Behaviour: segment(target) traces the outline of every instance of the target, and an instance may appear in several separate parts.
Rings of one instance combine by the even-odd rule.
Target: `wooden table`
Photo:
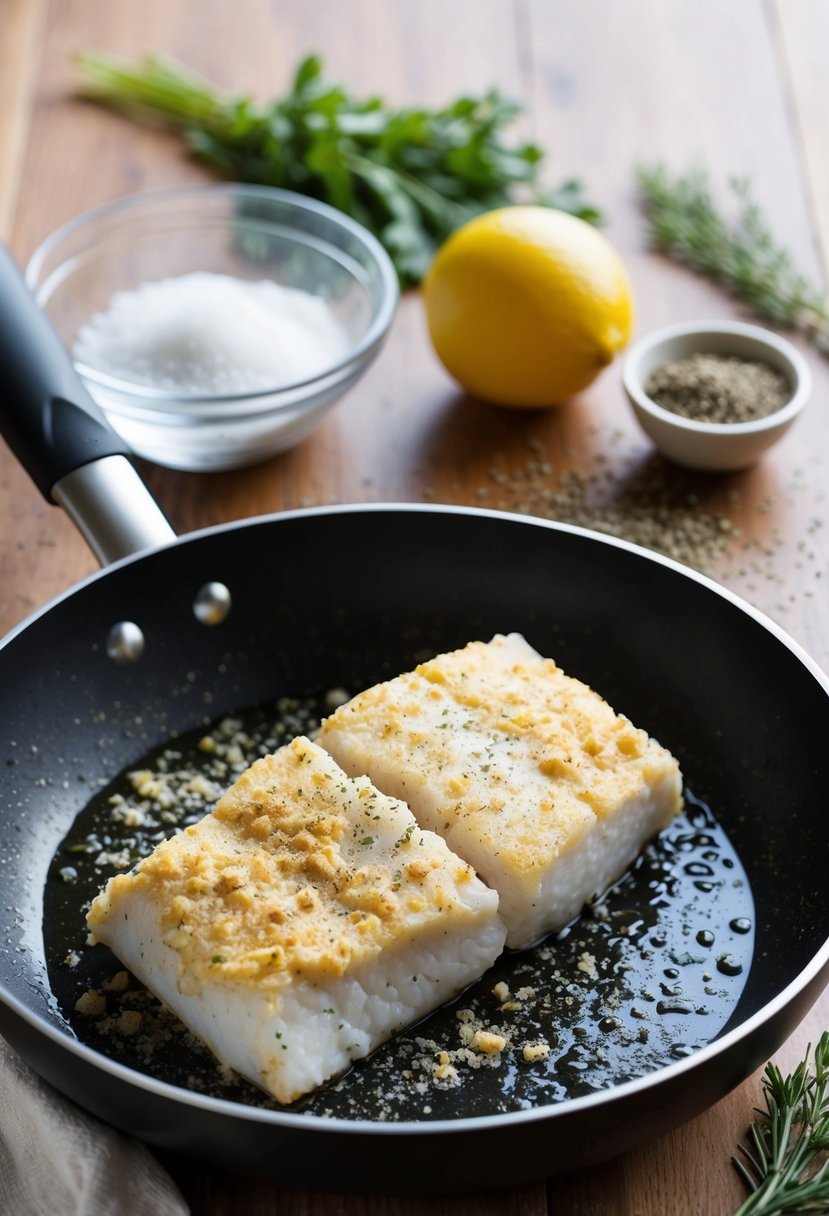
[[[829,241],[829,164],[823,154],[827,92],[825,64],[829,14],[821,0],[672,0],[605,0],[238,0],[234,5],[200,0],[50,0],[0,0],[0,231],[22,264],[51,228],[90,206],[134,190],[204,180],[205,172],[185,159],[173,137],[140,128],[73,98],[73,53],[91,46],[135,57],[150,48],[170,52],[225,86],[269,96],[284,87],[300,54],[319,49],[332,76],[397,103],[435,103],[494,84],[528,105],[518,129],[547,148],[549,180],[579,175],[610,217],[607,232],[627,262],[638,297],[638,332],[675,320],[741,314],[719,291],[647,251],[635,197],[633,165],[663,157],[677,171],[703,162],[716,178],[746,174],[773,225],[807,272],[819,280]],[[419,296],[413,291],[403,299],[389,342],[369,374],[309,440],[290,453],[243,472],[193,476],[145,466],[141,469],[177,531],[308,503],[420,499],[545,509],[542,488],[565,471],[609,471],[614,493],[629,474],[652,468],[651,450],[628,413],[616,364],[579,398],[556,412],[526,415],[498,411],[464,399],[442,371],[428,345]],[[422,1199],[293,1193],[175,1161],[168,1163],[197,1216],[294,1214],[474,1213],[642,1216],[653,1213],[729,1213],[742,1195],[728,1159],[759,1096],[755,1076],[709,1112],[651,1145],[589,1172],[500,1194]],[[741,532],[713,572],[785,626],[824,666],[829,659],[824,487],[829,444],[823,415],[829,368],[809,352],[816,398],[798,426],[758,468],[742,475],[699,480],[699,513],[728,518]],[[0,444],[0,634],[95,568],[92,557],[63,515],[47,506]],[[829,1022],[828,994],[779,1054],[789,1066]],[[508,493],[503,481],[517,478],[526,488]],[[539,486],[537,461],[553,466]]]

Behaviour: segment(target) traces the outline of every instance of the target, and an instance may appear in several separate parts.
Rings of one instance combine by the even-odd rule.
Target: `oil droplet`
[[[690,862],[684,868],[686,873],[692,876],[709,877],[713,876],[713,870],[711,866],[702,862]]]
[[[715,939],[715,934],[709,930],[700,930],[696,936],[697,943],[703,946],[708,947],[713,946]]]
[[[674,999],[657,1002],[656,1010],[660,1014],[673,1014],[688,1015],[693,1012],[693,1005],[686,1001]]]
[[[696,889],[703,892],[708,893],[714,890],[716,884],[706,881],[698,880],[693,884]]]
[[[681,1043],[676,1043],[671,1046],[670,1053],[675,1059],[682,1059],[688,1057],[693,1053],[693,1049],[686,1045]]]
[[[741,974],[743,969],[743,964],[731,954],[722,954],[717,960],[717,968],[723,975],[734,976]]]
[[[674,979],[678,978],[680,973],[678,968],[673,967],[665,968],[663,973],[666,977],[670,979]]]
[[[751,931],[752,923],[748,918],[740,917],[741,918],[736,918],[730,922],[729,926],[735,933],[745,934]]]

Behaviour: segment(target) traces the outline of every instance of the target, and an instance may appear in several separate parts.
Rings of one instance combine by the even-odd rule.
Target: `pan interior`
[[[825,685],[799,654],[747,610],[679,569],[591,536],[508,517],[433,508],[345,508],[251,522],[200,536],[108,571],[33,620],[0,650],[0,1023],[13,1042],[17,1026],[1,1002],[10,997],[39,1025],[89,1040],[90,1026],[73,1011],[86,962],[66,968],[64,943],[50,936],[48,975],[42,930],[47,872],[76,820],[122,772],[229,713],[339,684],[355,690],[406,669],[427,655],[515,629],[656,737],[679,758],[699,821],[676,825],[679,836],[718,833],[713,851],[755,903],[722,910],[715,931],[742,917],[753,920],[756,936],[750,969],[730,978],[716,970],[718,954],[750,949],[749,937],[718,938],[709,957],[715,982],[730,992],[729,1005],[698,1031],[695,1013],[653,1016],[673,1035],[655,1060],[620,1051],[610,1063],[616,1077],[655,1067],[678,1050],[742,1025],[793,986],[829,940],[825,821],[820,793],[829,785],[829,699]],[[643,910],[628,884],[668,882],[664,866],[687,846],[668,833],[665,854],[647,858],[608,899],[609,920],[586,916],[568,936],[523,955],[507,956],[476,990],[411,1033],[445,1048],[458,1043],[458,1012],[476,995],[488,1025],[501,1025],[507,1015],[492,990],[502,978],[512,993],[535,986],[522,969],[547,949],[570,952],[568,980],[590,992],[577,965],[610,925],[607,959],[641,989],[646,983],[639,956],[632,974],[623,950],[654,951],[655,961],[689,976],[705,964],[665,961],[650,940],[655,928],[629,930]],[[522,1048],[532,1035],[547,1034],[560,1060],[569,1049],[542,1006],[556,974],[552,961],[541,1001],[527,998],[512,1032],[519,1047],[509,1097],[514,1106],[557,1099],[555,1063],[524,1069]],[[318,1096],[319,1110],[370,1090],[370,1076],[389,1078],[398,1064],[385,1050]],[[118,620],[136,620],[148,641],[139,663],[117,668],[105,655],[106,634]],[[234,606],[223,625],[210,629],[193,622],[193,597],[211,579],[230,587]],[[459,1089],[431,1084],[415,1100],[419,1119],[468,1113]],[[81,885],[60,883],[60,897],[78,902],[67,910],[67,935],[77,941]],[[696,933],[709,927],[689,915],[678,926],[683,952],[697,954]],[[590,1052],[595,1060],[612,1034],[634,1041],[633,1025],[597,1028]],[[575,1086],[591,1083],[579,1054],[574,1015],[569,1072]],[[36,1050],[20,1044],[36,1068],[41,1050],[60,1062],[45,1035]],[[106,952],[99,948],[89,980],[94,987],[104,979]],[[509,1069],[475,1069],[500,1090]],[[596,1028],[608,1012],[601,1004],[581,1011]],[[707,994],[689,986],[679,998],[701,1004]],[[795,1023],[779,1016],[773,1033],[781,1035]],[[694,890],[710,876],[683,874]],[[767,1056],[778,1044],[765,1041],[759,1048]],[[654,975],[657,1002],[664,979]]]
[[[630,874],[563,932],[526,951],[506,953],[494,968],[458,998],[295,1107],[312,1115],[361,1120],[412,1121],[491,1114],[536,1107],[601,1090],[651,1072],[706,1045],[723,1030],[738,1003],[751,963],[754,915],[750,885],[733,847],[710,809],[686,791],[686,813],[648,849]],[[110,1057],[168,1083],[218,1097],[276,1108],[254,1085],[226,1075],[194,1037],[123,969],[106,948],[85,944],[84,911],[106,878],[149,853],[163,836],[200,818],[208,807],[191,789],[220,788],[231,756],[237,770],[301,732],[313,732],[320,718],[320,697],[257,708],[196,731],[142,757],[93,798],[62,843],[51,865],[44,906],[44,937],[50,985],[70,1026],[81,1040]],[[477,1035],[481,1031],[504,1038],[505,1046],[494,1054],[479,1049]]]

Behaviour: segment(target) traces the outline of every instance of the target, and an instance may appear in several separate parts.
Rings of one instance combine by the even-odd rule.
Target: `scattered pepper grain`
[[[533,459],[510,473],[496,467],[488,471],[495,488],[487,505],[503,510],[533,515],[598,531],[659,552],[693,568],[709,573],[732,548],[739,531],[726,515],[703,508],[701,498],[706,488],[704,476],[677,469],[656,456],[632,470],[611,475],[608,471],[550,473],[550,463]]]

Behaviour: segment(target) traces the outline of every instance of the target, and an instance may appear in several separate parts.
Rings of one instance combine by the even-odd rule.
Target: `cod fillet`
[[[164,842],[130,872],[111,879],[88,913],[88,928],[226,1064],[284,1103],[291,1103],[463,989],[489,967],[504,948],[505,930],[498,914],[498,897],[436,835],[419,827],[406,805],[377,791],[366,777],[348,778],[324,750],[302,737],[252,764],[201,822]]]
[[[566,675],[551,659],[542,658],[520,635],[510,633],[439,656],[409,672],[357,695],[324,721],[318,740],[349,774],[364,774],[388,795],[406,800],[422,828],[435,832],[498,893],[509,947],[524,948],[575,918],[586,903],[620,877],[642,849],[682,808],[680,767],[670,753],[619,714],[585,684]]]

